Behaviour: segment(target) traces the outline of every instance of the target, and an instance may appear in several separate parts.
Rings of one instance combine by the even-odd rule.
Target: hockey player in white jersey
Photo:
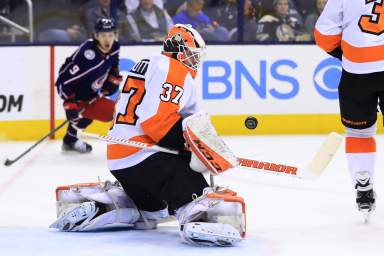
[[[384,104],[384,0],[358,0],[354,1],[338,0],[328,0],[324,10],[318,20],[314,32],[316,43],[329,54],[342,60],[343,71],[339,87],[339,97],[341,120],[346,129],[346,152],[349,168],[357,193],[356,201],[359,211],[363,212],[367,221],[375,207],[375,193],[373,189],[374,177],[374,166],[376,151],[376,144],[375,139],[376,131],[377,111],[378,105],[383,113]]]
[[[113,189],[120,192],[113,195],[103,185],[91,184],[104,195],[92,196],[92,189],[87,189],[80,184],[58,189],[59,219],[51,226],[66,231],[76,231],[87,230],[117,223],[117,216],[120,216],[120,221],[136,229],[156,228],[156,224],[172,216],[178,220],[181,238],[188,243],[200,245],[223,246],[234,245],[245,237],[245,201],[233,191],[226,188],[208,186],[202,173],[218,174],[237,165],[237,158],[215,131],[207,114],[200,111],[197,104],[196,84],[195,78],[205,50],[205,42],[197,31],[188,25],[175,24],[164,41],[162,54],[138,62],[130,71],[119,99],[116,105],[114,123],[109,132],[110,136],[154,144],[180,151],[180,155],[175,155],[117,144],[109,144],[107,151],[108,167],[122,186],[114,185]],[[122,212],[127,215],[121,221]]]

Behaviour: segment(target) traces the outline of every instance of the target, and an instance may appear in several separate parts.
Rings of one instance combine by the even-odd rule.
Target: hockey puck
[[[245,123],[246,128],[251,129],[255,129],[257,127],[258,123],[257,119],[255,117],[251,116],[250,116],[246,118]]]

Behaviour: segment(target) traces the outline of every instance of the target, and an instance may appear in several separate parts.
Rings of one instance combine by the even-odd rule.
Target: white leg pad
[[[196,245],[223,246],[230,246],[234,245],[238,242],[242,241],[245,236],[245,203],[241,197],[237,197],[235,192],[227,189],[218,189],[206,188],[202,196],[176,210],[176,217],[179,221],[180,227],[180,235],[183,241]]]
[[[116,209],[105,213],[92,220],[87,223],[84,223],[77,228],[76,231],[87,231],[104,228],[113,227],[133,227],[135,222],[141,217],[137,209],[131,208],[121,208],[118,210]]]
[[[50,225],[50,228],[55,228],[61,231],[75,231],[76,227],[82,223],[87,223],[97,214],[98,210],[96,206],[95,202],[86,202],[79,204],[66,209],[62,212],[60,216],[55,222]]]
[[[191,244],[199,245],[216,246],[232,246],[239,242],[243,240],[238,230],[232,226],[228,224],[218,223],[196,222],[192,222],[184,225],[181,231],[183,240]]]

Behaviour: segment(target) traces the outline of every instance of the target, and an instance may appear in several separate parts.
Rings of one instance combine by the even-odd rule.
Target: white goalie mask
[[[191,25],[175,24],[170,30],[164,42],[163,47],[163,53],[170,54],[185,65],[195,71],[198,69],[205,55],[205,50],[206,46],[205,42],[197,30],[193,29]]]

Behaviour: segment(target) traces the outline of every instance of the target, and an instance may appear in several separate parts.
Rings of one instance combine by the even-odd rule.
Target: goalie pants
[[[194,194],[198,196],[202,195],[203,189],[209,186],[202,174],[194,171],[189,167],[190,156],[174,155],[160,152],[154,154],[135,166],[119,170],[112,170],[111,172],[121,184],[126,193],[135,203],[139,210],[149,211],[151,212],[161,210],[168,206],[169,214],[174,216],[174,211],[185,204],[191,202]]]

